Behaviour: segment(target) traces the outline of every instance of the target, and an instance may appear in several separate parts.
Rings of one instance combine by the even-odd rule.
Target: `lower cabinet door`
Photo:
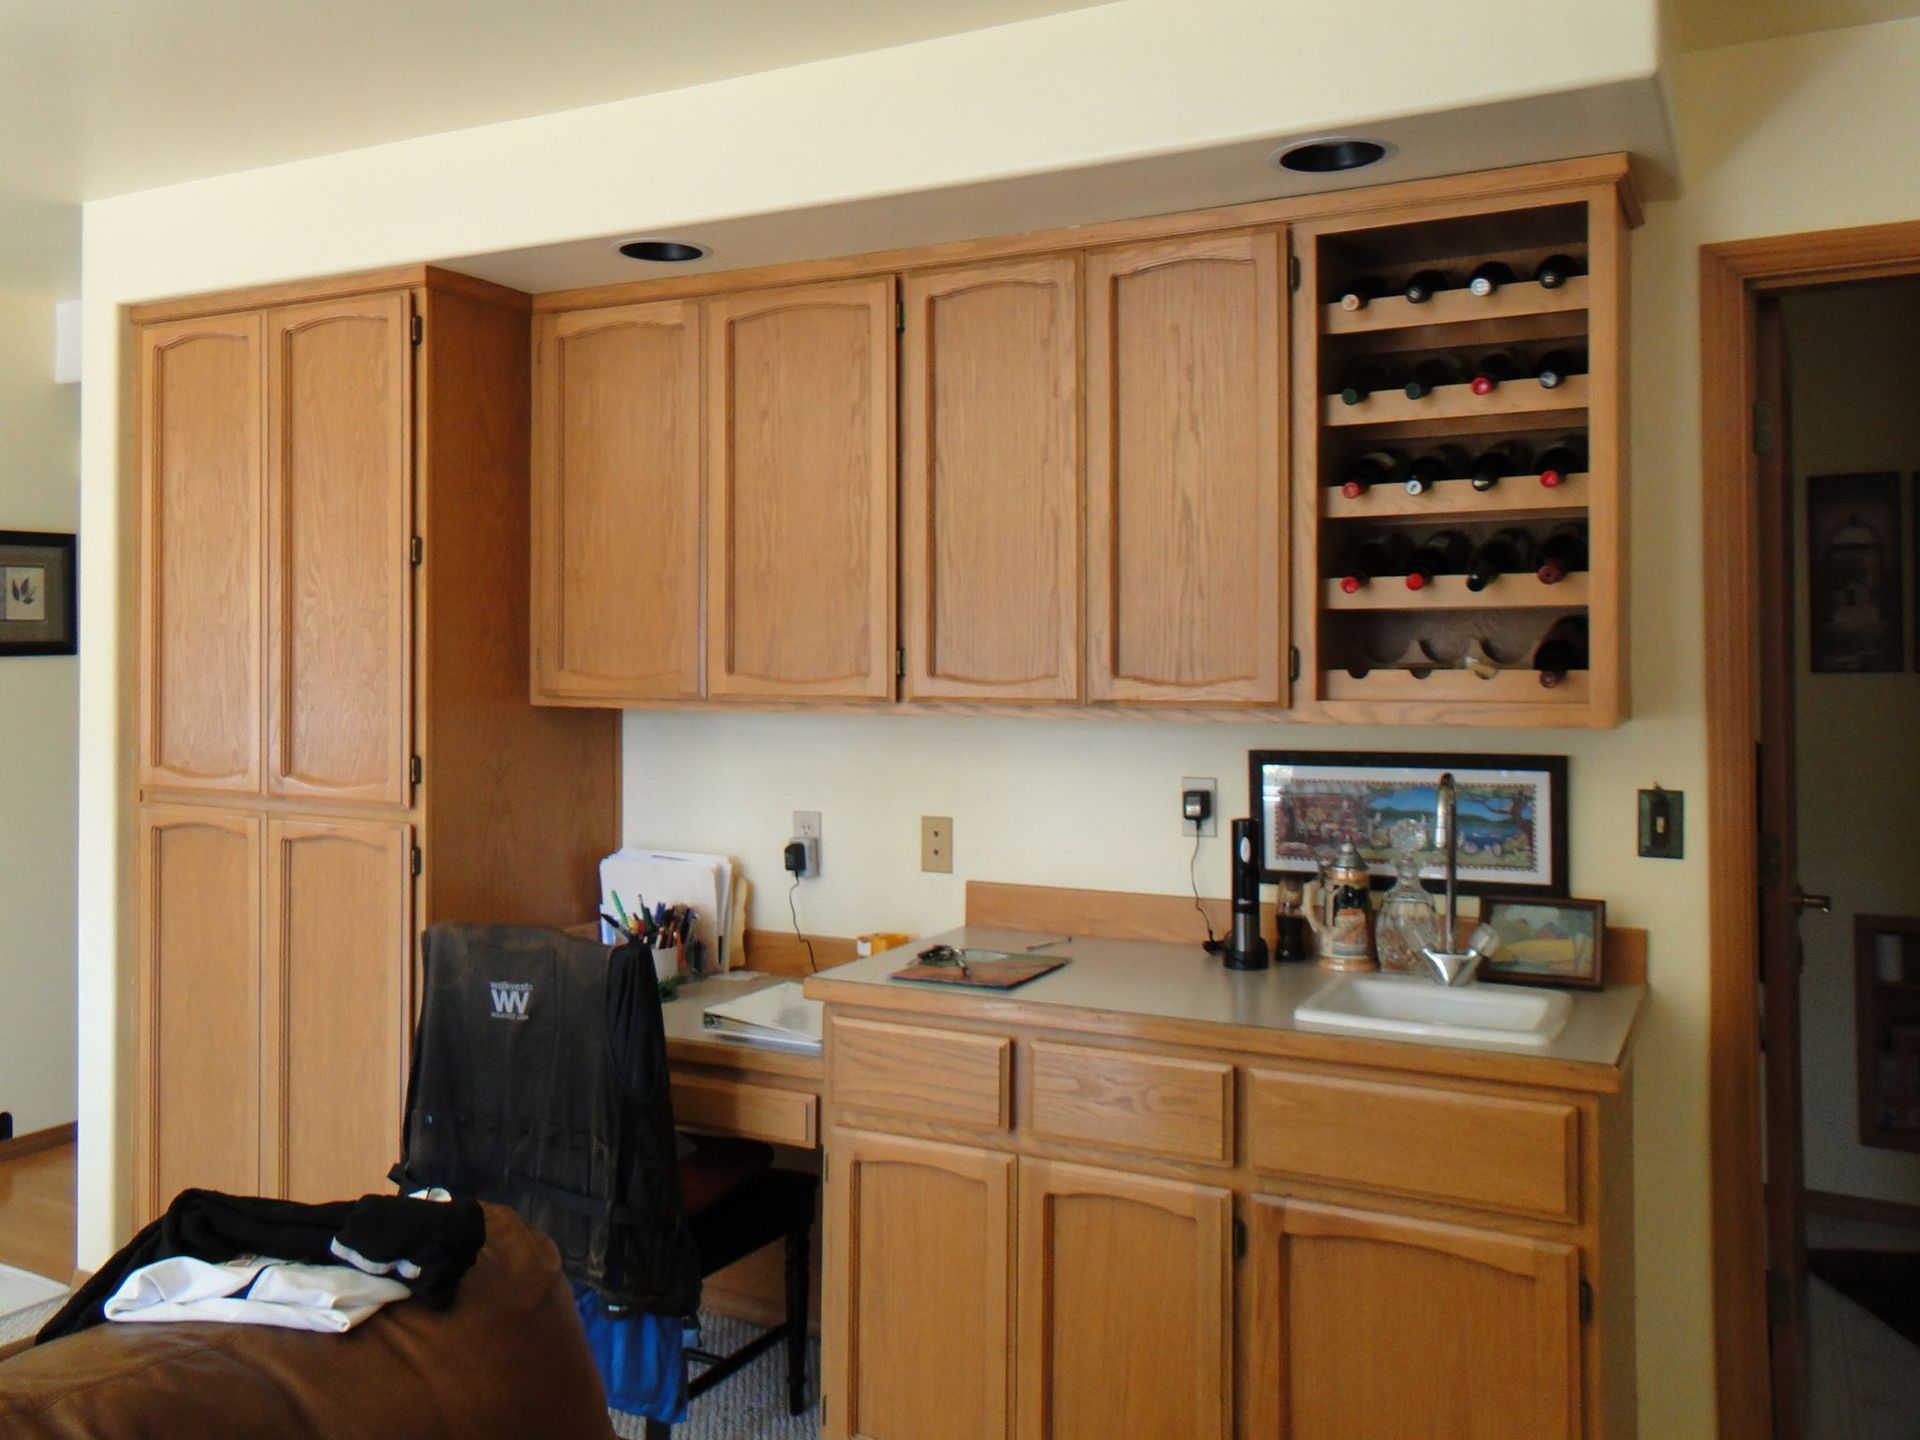
[[[845,1440],[1007,1440],[1010,1387],[1009,1295],[1013,1157],[952,1144],[842,1131],[830,1137],[827,1206],[824,1353],[825,1436]]]
[[[410,830],[405,823],[276,817],[267,821],[265,992],[266,1031],[262,1070],[264,1182],[271,1192],[300,1201],[344,1199],[390,1188],[385,1173],[398,1158],[410,1033],[411,915]]]
[[[1577,1252],[1566,1244],[1357,1209],[1255,1197],[1251,1207],[1252,1322],[1245,1336],[1248,1440],[1576,1440],[1580,1433],[1579,1287]]]
[[[1128,1175],[1080,1165],[1023,1159],[1020,1163],[1019,1340],[1016,1358],[1019,1440],[1220,1440],[1231,1433],[1231,1197],[1225,1189]]]

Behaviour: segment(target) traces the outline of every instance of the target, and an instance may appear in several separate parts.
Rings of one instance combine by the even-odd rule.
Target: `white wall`
[[[0,1109],[12,1110],[18,1135],[75,1120],[76,702],[78,667],[73,657],[0,657]],[[0,291],[0,529],[74,531],[78,508],[78,388],[52,382],[54,295]]]
[[[1916,559],[1908,476],[1920,466],[1920,283],[1899,282],[1795,295],[1784,299],[1791,384],[1791,433],[1796,525],[1805,527],[1807,476],[1896,470],[1905,509],[1898,539],[1907,561],[1903,598],[1907,667],[1898,673],[1814,674],[1810,668],[1809,603],[1812,593],[1806,530],[1795,537],[1799,876],[1808,890],[1834,895],[1833,913],[1803,915],[1802,1044],[1806,1185],[1814,1190],[1920,1204],[1920,1154],[1860,1144],[1856,1074],[1854,920],[1856,914],[1920,915],[1920,764],[1915,763],[1920,724],[1920,673],[1913,669]]]

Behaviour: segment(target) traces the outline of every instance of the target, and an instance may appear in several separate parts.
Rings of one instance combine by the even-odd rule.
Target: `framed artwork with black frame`
[[[1887,472],[1808,476],[1806,484],[1808,568],[1809,662],[1814,674],[1898,672],[1905,668],[1903,576],[1904,529],[1901,516],[1901,475]]]
[[[1411,817],[1426,821],[1431,835],[1441,774],[1454,774],[1460,842],[1457,890],[1467,895],[1498,893],[1564,896],[1568,887],[1567,760],[1565,756],[1281,751],[1254,751],[1250,753],[1250,799],[1263,827],[1262,879],[1273,883],[1315,875],[1319,861],[1351,837],[1370,868],[1376,889],[1391,884],[1394,874],[1389,832],[1396,821]],[[1439,880],[1444,870],[1436,851],[1421,870],[1422,879]]]
[[[77,539],[70,533],[0,530],[0,656],[68,656],[77,653]]]

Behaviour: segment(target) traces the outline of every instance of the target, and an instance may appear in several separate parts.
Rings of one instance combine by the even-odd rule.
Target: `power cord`
[[[1224,950],[1225,941],[1216,937],[1211,927],[1210,918],[1204,908],[1198,890],[1196,869],[1201,837],[1200,832],[1201,826],[1196,822],[1195,827],[1194,844],[1189,863],[1189,874],[1195,909],[1202,919],[1206,929],[1207,939],[1203,947],[1207,953],[1218,954]]]
[[[799,886],[801,877],[796,873],[788,894],[789,908],[795,934],[805,947],[808,953],[810,972],[817,973],[817,962],[811,941],[803,932],[798,919],[795,895]]]

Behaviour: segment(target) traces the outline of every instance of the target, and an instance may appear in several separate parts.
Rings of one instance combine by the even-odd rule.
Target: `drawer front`
[[[831,1092],[837,1106],[867,1113],[991,1130],[1006,1130],[1010,1121],[1011,1040],[1003,1037],[852,1019],[836,1019],[832,1025],[829,1063]]]
[[[692,1129],[812,1149],[818,1144],[817,1097],[808,1093],[749,1083],[694,1077],[676,1078],[671,1086],[675,1123]]]
[[[1578,1109],[1571,1103],[1532,1100],[1264,1070],[1248,1070],[1245,1085],[1248,1157],[1253,1169],[1424,1197],[1497,1211],[1561,1220],[1578,1219]]]
[[[1232,1162],[1232,1066],[1223,1063],[1148,1056],[1085,1046],[1036,1042],[1030,1047],[1031,1127],[1036,1136],[1117,1150],[1144,1151],[1190,1161],[1224,1164]]]

